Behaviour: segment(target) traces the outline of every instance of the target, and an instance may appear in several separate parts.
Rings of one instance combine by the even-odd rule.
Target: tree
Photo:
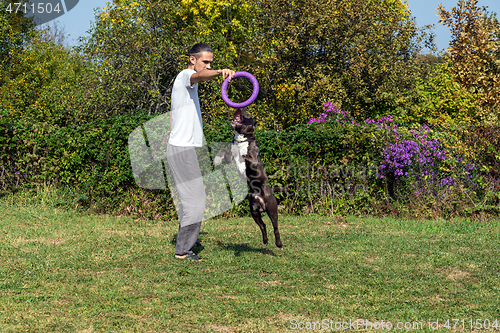
[[[236,44],[242,40],[245,28],[238,11],[248,11],[244,4],[237,1],[231,3],[218,0],[199,2],[186,0],[148,1],[115,0],[96,15],[96,21],[91,30],[91,37],[81,40],[82,44],[77,50],[86,60],[92,72],[84,86],[93,88],[85,91],[85,100],[92,100],[92,104],[75,105],[81,112],[106,117],[111,115],[138,111],[152,113],[164,112],[169,109],[171,88],[176,75],[186,67],[188,59],[186,55],[189,48],[197,42],[205,42],[212,46],[216,54],[214,67],[234,67],[238,57]],[[220,101],[220,81],[200,84],[200,95],[204,112],[219,110],[222,102],[214,100],[216,95]]]
[[[248,108],[267,127],[284,128],[298,121],[302,122],[320,110],[323,102],[334,102],[349,109],[356,117],[372,116],[388,112],[393,109],[398,96],[416,84],[411,68],[414,64],[413,59],[418,50],[418,32],[406,8],[400,0],[362,0],[276,1],[237,0],[175,1],[116,0],[97,14],[90,38],[83,40],[78,51],[86,60],[91,70],[88,79],[77,92],[84,103],[74,105],[80,114],[105,117],[114,114],[147,110],[148,114],[168,111],[172,83],[178,72],[186,66],[185,52],[196,42],[207,42],[215,51],[215,68],[228,67],[253,73],[259,80],[261,91],[259,99]],[[208,121],[229,114],[220,97],[220,81],[200,84],[202,111]],[[232,99],[243,99],[251,88],[246,80],[237,80],[230,86]]]
[[[448,52],[454,68],[453,73],[457,82],[479,98],[484,111],[483,120],[491,122],[499,122],[500,109],[500,25],[495,15],[489,15],[486,7],[477,7],[477,0],[459,0],[457,6],[448,11],[440,4],[439,9],[440,22],[451,29],[452,38]]]
[[[51,41],[47,30],[37,30],[31,19],[25,18],[22,12],[15,13],[4,10],[8,1],[0,0],[1,9],[0,16],[0,106],[11,120],[18,118],[29,118],[34,121],[53,121],[57,118],[65,117],[67,110],[63,109],[64,101],[63,95],[71,84],[77,65],[76,59],[70,55],[70,52],[55,44]]]
[[[67,42],[66,30],[65,26],[58,21],[53,22],[44,26],[38,26],[37,29],[42,32],[43,39],[48,40],[52,40],[56,44],[62,45],[66,48],[70,48]]]
[[[30,42],[23,46],[23,50],[16,56],[16,60],[9,69],[9,76],[0,87],[0,105],[7,110],[12,119],[28,119],[33,122],[44,122],[66,124],[69,117],[68,99],[72,99],[71,92],[76,81],[83,71],[83,67],[77,56],[61,45],[56,44],[42,33],[36,35]]]
[[[31,21],[33,19],[25,18],[22,12],[13,12],[11,13],[5,10],[10,1],[4,0],[0,0],[0,85],[1,86],[10,78],[10,69],[16,61],[17,57],[22,51],[24,45],[32,39],[35,33],[35,24]],[[18,1],[22,3],[23,1]]]
[[[397,98],[414,86],[417,66],[413,59],[419,52],[421,36],[405,5],[400,1],[328,0],[309,1],[265,0],[258,2],[257,35],[248,45],[249,52],[254,54],[254,62],[246,66],[258,72],[258,76],[265,79],[262,83],[265,102],[272,114],[267,109],[268,121],[272,127],[287,127],[320,112],[323,102],[331,102],[351,112],[356,118],[373,117],[387,113],[394,109]]]
[[[449,61],[436,63],[432,66],[432,70],[426,75],[425,79],[419,78],[417,86],[408,94],[412,97],[406,105],[405,109],[400,111],[400,115],[404,115],[401,119],[407,122],[416,122],[434,125],[453,124],[476,124],[480,121],[481,109],[478,99],[479,98],[455,81],[453,64]]]

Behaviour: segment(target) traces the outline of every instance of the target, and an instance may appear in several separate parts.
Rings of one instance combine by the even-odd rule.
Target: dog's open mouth
[[[233,121],[232,121],[231,125],[235,126],[238,125],[243,125],[243,117],[241,113],[241,109],[238,108],[234,113],[233,117]]]

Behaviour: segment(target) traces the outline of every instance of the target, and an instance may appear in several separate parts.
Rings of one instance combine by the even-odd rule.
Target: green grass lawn
[[[470,320],[494,324],[496,320],[500,332],[500,243],[498,234],[500,222],[450,221],[420,221],[366,218],[296,217],[280,216],[280,224],[284,250],[277,249],[268,218],[270,245],[262,245],[259,229],[250,217],[226,220],[214,219],[203,222],[200,240],[205,247],[199,253],[204,262],[173,259],[178,222],[136,221],[128,217],[88,216],[70,211],[40,207],[14,207],[0,202],[0,332],[280,332],[295,331],[317,322],[335,329],[335,324],[363,319],[379,324],[390,322],[395,330],[398,323],[410,323],[413,331],[472,331]],[[382,331],[372,326],[357,326],[358,331]],[[430,330],[427,323],[439,320],[440,330]],[[449,318],[450,328],[442,327]]]

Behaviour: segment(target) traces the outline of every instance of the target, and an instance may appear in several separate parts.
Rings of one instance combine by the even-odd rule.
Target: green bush
[[[434,195],[440,191],[427,186],[424,194],[418,196],[413,192],[411,179],[399,184],[394,179],[377,177],[384,157],[383,150],[387,145],[412,136],[411,132],[415,127],[411,125],[399,125],[397,138],[392,124],[385,118],[377,123],[357,124],[328,121],[318,123],[295,125],[284,131],[257,130],[256,135],[261,157],[271,186],[285,188],[289,192],[278,194],[282,213],[295,214],[392,214],[432,217],[441,216],[473,215],[486,211],[490,214],[496,214],[499,202],[498,161],[498,143],[494,134],[498,129],[489,127],[469,129],[470,136],[450,136],[454,129],[443,127],[429,131],[429,139],[445,140],[452,137],[465,148],[452,151],[445,145],[449,155],[439,168],[444,176],[453,177],[458,185],[444,196]],[[143,217],[162,219],[175,218],[176,212],[169,190],[149,190],[140,188],[134,180],[128,149],[128,136],[137,127],[155,117],[142,112],[122,115],[83,124],[61,127],[57,125],[34,123],[26,119],[13,122],[0,121],[0,150],[1,154],[0,183],[3,194],[24,188],[33,189],[52,182],[58,187],[71,189],[73,205],[101,213],[118,214],[132,214]],[[206,142],[230,142],[233,136],[229,122],[221,119],[205,127]],[[249,215],[248,203],[244,201],[224,216]],[[479,166],[472,173],[462,171],[465,162]],[[463,155],[467,150],[477,150],[479,155]],[[457,157],[463,158],[464,162],[457,163]]]
[[[48,183],[54,183],[58,186],[66,186],[78,189],[84,199],[83,205],[96,211],[105,212],[129,211],[134,210],[138,213],[140,208],[132,207],[130,193],[154,207],[155,213],[142,209],[140,213],[171,217],[175,213],[168,191],[150,191],[137,188],[133,177],[128,150],[128,135],[136,128],[151,118],[143,113],[134,113],[107,119],[97,120],[92,123],[64,127],[48,124],[32,123],[27,120],[21,120],[8,124],[10,141],[1,140],[0,151],[10,152],[2,155],[2,170],[6,174],[2,176],[2,191],[14,191],[22,185],[32,188]],[[156,205],[165,207],[160,209]]]

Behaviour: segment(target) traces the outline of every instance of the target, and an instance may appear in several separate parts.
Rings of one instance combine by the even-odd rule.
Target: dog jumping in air
[[[268,179],[259,156],[259,149],[257,145],[254,132],[257,124],[247,112],[244,108],[237,108],[234,113],[231,125],[234,135],[230,153],[225,150],[221,150],[214,159],[214,164],[217,166],[223,163],[228,163],[235,162],[241,175],[246,175],[247,181],[250,191],[249,199],[251,215],[261,230],[264,244],[267,245],[268,241],[266,226],[262,219],[262,212],[266,212],[270,219],[274,229],[275,241],[276,247],[283,248],[278,227],[278,203],[272,192],[281,192],[281,190],[271,188],[268,182]]]

